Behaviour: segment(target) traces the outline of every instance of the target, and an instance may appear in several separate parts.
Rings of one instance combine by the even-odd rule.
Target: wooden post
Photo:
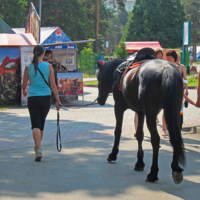
[[[98,51],[98,39],[99,25],[99,0],[96,0],[96,7],[95,11],[96,15],[95,26],[95,40],[96,38],[94,52],[97,53]]]

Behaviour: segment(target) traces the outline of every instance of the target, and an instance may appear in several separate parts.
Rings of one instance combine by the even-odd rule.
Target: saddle
[[[122,63],[116,68],[113,74],[113,78],[117,86],[119,86],[119,90],[122,91],[122,83],[123,79],[129,70],[137,67],[141,66],[145,61],[153,59],[156,59],[156,55],[154,50],[150,48],[144,48],[139,51],[139,52],[134,54],[130,57],[129,57]]]

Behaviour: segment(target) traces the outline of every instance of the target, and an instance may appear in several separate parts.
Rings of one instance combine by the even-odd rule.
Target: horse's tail
[[[180,129],[180,112],[182,104],[183,96],[183,83],[181,75],[178,73],[177,69],[176,69],[170,65],[169,65],[164,68],[162,76],[163,99],[163,102],[164,114],[170,138],[170,142],[176,154],[178,160],[180,164],[185,165],[185,151]]]

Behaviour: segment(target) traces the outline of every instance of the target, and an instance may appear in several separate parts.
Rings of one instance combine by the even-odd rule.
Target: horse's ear
[[[101,69],[105,62],[103,61],[97,61],[97,65],[99,69]]]

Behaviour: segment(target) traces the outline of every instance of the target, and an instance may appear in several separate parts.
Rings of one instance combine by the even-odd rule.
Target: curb
[[[197,86],[188,86],[188,89],[197,89]]]
[[[83,84],[84,87],[98,87],[98,85],[93,85]],[[188,86],[188,89],[197,89],[197,86]]]
[[[83,84],[84,87],[93,87],[97,88],[99,86],[97,85],[91,85]]]
[[[200,135],[200,126],[195,126],[194,128],[193,126],[194,133]]]

